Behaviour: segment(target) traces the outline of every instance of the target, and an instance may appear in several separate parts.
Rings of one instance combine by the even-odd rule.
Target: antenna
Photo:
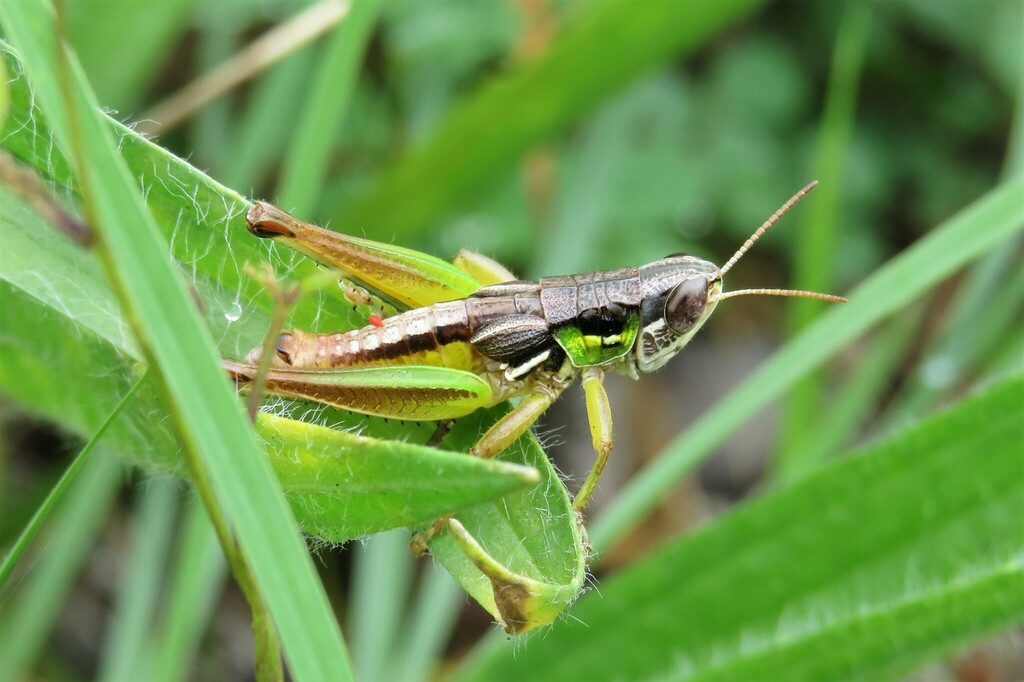
[[[755,231],[720,270],[720,274],[724,275],[772,226],[776,224],[783,215],[808,193],[817,186],[818,182],[816,179],[800,190],[787,201],[768,219]]]
[[[716,303],[721,300],[738,296],[753,295],[758,295],[801,298],[806,298],[832,302],[843,303],[848,302],[846,298],[839,296],[808,291],[798,290],[757,288],[753,289],[748,289],[736,290],[722,293],[709,299],[709,302]]]

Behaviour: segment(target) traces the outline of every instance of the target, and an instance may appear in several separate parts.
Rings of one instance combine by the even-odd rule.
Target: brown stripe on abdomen
[[[380,327],[368,326],[352,331],[321,335],[298,331],[284,333],[281,339],[287,338],[289,347],[280,349],[289,357],[288,365],[297,368],[320,368],[324,369],[392,364],[428,364],[469,370],[465,347],[471,335],[464,301],[458,300],[413,310],[385,319]]]

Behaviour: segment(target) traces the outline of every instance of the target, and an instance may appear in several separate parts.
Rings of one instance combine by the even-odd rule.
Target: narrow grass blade
[[[180,538],[174,555],[176,559],[170,569],[171,584],[155,635],[146,647],[148,667],[140,677],[158,682],[175,682],[189,677],[188,673],[203,636],[216,612],[219,596],[224,587],[227,569],[214,532],[203,507],[196,499],[188,507]]]
[[[983,377],[986,381],[1015,373],[1024,372],[1024,324],[1010,333],[993,355],[986,365]]]
[[[347,629],[355,672],[359,680],[385,680],[384,672],[394,656],[405,649],[404,643],[396,638],[406,610],[414,559],[409,550],[410,534],[402,529],[376,535],[367,540],[362,550],[353,552],[353,573],[350,593],[352,596]]]
[[[806,207],[796,249],[793,282],[788,286],[795,289],[829,292],[833,289],[833,273],[836,263],[841,199],[843,195],[845,162],[854,124],[858,90],[871,24],[872,8],[860,2],[847,3],[841,17],[832,57],[832,65],[822,119],[819,130],[812,175],[821,183]],[[787,395],[779,441],[779,458],[776,463],[776,474],[789,479],[816,465],[817,460],[800,458],[817,452],[804,447],[804,441],[821,422],[816,418],[816,407],[822,403],[824,377],[819,373],[812,373],[794,386]],[[787,303],[786,327],[790,335],[795,334],[813,321],[825,306],[821,301],[795,299]]]
[[[924,352],[922,360],[895,401],[885,420],[889,424],[901,424],[924,413],[951,391],[967,382],[991,354],[994,347],[1019,321],[1024,295],[1024,268],[1022,264],[1021,239],[1011,239],[1005,248],[995,251],[969,273],[941,328]]]
[[[858,429],[863,428],[890,384],[895,371],[907,352],[920,326],[925,306],[919,305],[888,321],[860,354],[862,359],[838,391],[826,402],[820,405],[817,417],[821,424],[800,442],[801,451],[794,453],[794,459],[807,465],[778,473],[780,482],[790,482],[810,472],[829,456],[839,452],[850,444]]]
[[[339,0],[322,0],[316,5],[294,15],[238,49],[223,52],[224,60],[203,59],[202,74],[151,107],[142,117],[136,128],[149,134],[165,133],[241,86],[262,71],[334,26],[347,10],[347,4]],[[243,19],[239,22],[239,6],[234,3],[207,4],[200,5],[201,11],[197,18],[200,26],[210,32],[223,32],[227,41],[234,42],[236,36],[246,32],[249,24]],[[210,56],[209,46],[201,46],[200,50]]]
[[[1013,116],[1011,133],[1006,158],[1005,169],[1008,174],[1024,172],[1024,65],[1018,64],[1017,98]],[[1024,10],[1018,10],[1016,19],[1019,26],[1024,30]]]
[[[29,672],[40,654],[73,586],[75,578],[82,566],[116,497],[116,493],[121,481],[121,464],[107,453],[102,453],[87,462],[52,518],[52,531],[30,568],[24,583],[10,596],[4,596],[0,613],[0,680],[15,680],[29,677]]]
[[[304,104],[295,127],[295,136],[285,155],[277,199],[288,211],[309,215],[315,208],[325,179],[329,157],[332,152],[360,71],[364,51],[377,18],[381,0],[357,0],[349,3],[349,11],[335,29],[326,46],[326,52],[319,62],[310,95]]]
[[[137,337],[149,361],[181,443],[205,467],[262,594],[274,616],[289,665],[297,679],[351,679],[342,636],[278,484],[219,367],[213,343],[192,304],[187,289],[165,255],[168,250],[142,200],[135,181],[116,151],[110,132],[73,60],[64,76],[52,13],[42,1],[0,4],[4,28],[20,50],[40,104],[63,150],[77,150],[81,167],[77,178],[82,185],[100,254],[130,316]]]
[[[557,273],[584,271],[598,261],[601,240],[600,229],[613,201],[610,191],[614,181],[614,171],[631,152],[622,131],[629,121],[629,108],[621,97],[602,108],[587,127],[575,160],[578,171],[567,175],[567,184],[559,189],[556,215],[551,229],[534,249],[535,263],[533,275],[539,277]]]
[[[899,310],[958,269],[1024,228],[1024,176],[1017,176],[983,196],[888,263],[850,293],[848,303],[829,310],[814,325],[796,337],[675,440],[651,464],[639,473],[619,494],[606,511],[593,521],[590,537],[597,549],[606,549],[653,509],[679,480],[735,430],[793,384],[886,317]]]
[[[404,682],[424,682],[436,677],[434,668],[441,659],[444,647],[450,637],[461,607],[465,600],[460,587],[450,575],[431,562],[425,567],[419,582],[414,605],[398,640],[401,656],[394,656],[381,679],[400,680]]]
[[[1020,456],[1020,406],[1024,400],[1024,378],[1017,376],[860,454],[836,462],[794,486],[763,496],[653,553],[602,584],[600,590],[582,597],[565,620],[518,651],[507,646],[495,657],[475,663],[458,680],[492,680],[514,667],[517,676],[530,680],[621,679],[830,681],[891,678],[981,636],[1024,619],[1024,532],[1019,511],[1024,505],[1024,461]],[[624,622],[643,637],[623,637]]]
[[[119,590],[106,635],[98,678],[107,682],[128,682],[139,679],[146,661],[143,657],[142,647],[156,613],[165,568],[169,559],[170,543],[178,506],[179,484],[170,478],[139,484],[147,489],[137,499],[137,524],[133,532],[132,545],[125,568],[127,574],[118,584]]]
[[[224,97],[218,97],[195,109],[186,111],[188,146],[196,151],[199,164],[209,168],[211,175],[218,176],[223,170],[232,151],[227,145],[232,124],[230,99]],[[230,18],[237,10],[232,3],[204,3],[197,8],[197,70],[201,73],[208,73],[237,53],[242,43],[241,26]],[[154,111],[154,120],[163,122],[163,115]]]
[[[89,441],[78,454],[48,494],[12,547],[5,555],[0,568],[0,591],[4,588],[14,568],[45,521],[56,507],[87,461],[95,445],[101,441],[110,425],[121,413],[125,405],[129,402],[146,379],[144,374],[135,383],[124,396]]]
[[[307,46],[276,65],[257,81],[229,143],[232,153],[226,161],[222,180],[228,186],[242,188],[257,187],[263,175],[281,155],[286,146],[295,112],[295,103],[306,99],[307,83],[303,77],[315,67],[313,46]],[[260,144],[251,144],[250,140],[258,140]]]

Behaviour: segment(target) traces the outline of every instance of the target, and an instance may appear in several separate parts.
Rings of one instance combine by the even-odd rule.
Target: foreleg
[[[545,386],[523,398],[522,402],[491,427],[470,450],[471,455],[489,459],[501,453],[526,432],[550,406],[562,391],[564,387]]]
[[[596,488],[613,446],[613,429],[610,405],[603,383],[604,370],[592,367],[585,370],[582,376],[582,383],[585,394],[589,425],[594,449],[598,455],[594,465],[573,501],[573,509],[580,513],[586,506]]]

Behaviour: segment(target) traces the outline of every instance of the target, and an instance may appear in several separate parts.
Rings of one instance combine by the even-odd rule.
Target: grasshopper
[[[360,329],[333,334],[287,331],[280,335],[266,385],[270,393],[312,400],[361,414],[412,421],[450,421],[514,397],[523,398],[516,408],[481,436],[470,452],[476,457],[496,457],[536,422],[573,380],[581,376],[597,461],[572,502],[574,510],[583,511],[593,494],[612,447],[611,409],[601,381],[608,370],[634,378],[661,368],[686,345],[723,299],[751,295],[800,297],[845,303],[840,296],[785,289],[745,289],[723,293],[722,276],[789,210],[817,184],[813,182],[804,187],[765,221],[722,267],[690,254],[675,254],[640,266],[544,278],[537,282],[520,282],[503,265],[466,250],[455,259],[456,270],[437,267],[434,259],[414,251],[359,239],[303,222],[275,207],[258,201],[248,212],[247,225],[254,236],[280,241],[326,265],[340,269],[351,280],[378,293],[385,300],[407,310]],[[254,348],[244,362],[224,360],[226,371],[241,385],[253,380],[261,349]]]
[[[579,515],[593,494],[613,446],[611,408],[602,381],[610,370],[634,378],[660,368],[685,347],[723,299],[747,295],[790,296],[842,302],[842,297],[797,290],[763,289],[723,290],[723,277],[757,240],[817,183],[811,183],[795,194],[764,222],[722,267],[693,255],[676,254],[636,267],[519,282],[501,264],[465,250],[450,265],[419,252],[348,236],[305,223],[269,204],[257,201],[247,213],[247,227],[254,236],[277,240],[342,273],[402,312],[389,317],[372,316],[369,326],[347,332],[319,334],[295,330],[280,333],[265,388],[271,393],[315,401],[358,413],[396,419],[446,422],[516,397],[522,400],[479,438],[470,454],[494,458],[522,436],[578,376],[582,381],[596,461],[572,502]],[[254,381],[261,350],[255,348],[244,361],[224,360],[225,368],[240,386]]]

